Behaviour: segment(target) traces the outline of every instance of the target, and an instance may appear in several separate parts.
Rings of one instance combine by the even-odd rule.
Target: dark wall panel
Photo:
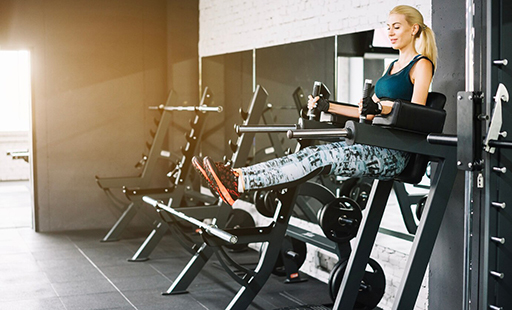
[[[209,115],[202,141],[201,148],[202,153],[220,161],[225,156],[231,157],[232,153],[228,146],[228,140],[236,141],[237,136],[234,130],[234,125],[243,123],[239,111],[241,107],[246,111],[252,97],[253,92],[252,87],[252,51],[241,52],[202,58],[202,70],[201,83],[203,88],[208,87],[213,93],[213,105],[223,106],[224,111],[220,114]]]
[[[334,97],[335,41],[334,37],[313,40],[283,45],[260,49],[256,51],[256,83],[264,87],[269,95],[268,100],[273,106],[272,114],[276,123],[285,124],[296,123],[299,116],[292,94],[298,87],[302,87],[305,95],[311,94],[314,81],[322,81],[330,90]],[[295,142],[284,139],[284,147],[291,147]],[[265,144],[263,136],[257,136],[257,142]]]

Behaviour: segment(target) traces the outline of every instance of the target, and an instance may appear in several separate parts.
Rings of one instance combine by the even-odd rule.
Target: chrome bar
[[[244,133],[269,133],[286,132],[289,130],[293,130],[298,129],[298,125],[294,124],[289,124],[291,125],[237,125],[235,126],[235,130],[238,135],[240,135]]]
[[[217,112],[219,113],[223,111],[223,107],[221,106],[214,107],[202,106],[175,106],[167,107],[162,104],[158,106],[150,106],[149,109],[151,110],[155,110],[176,111],[188,111],[192,112],[196,111],[205,112]]]
[[[187,215],[172,208],[154,199],[147,196],[143,196],[142,200],[147,203],[153,206],[153,207],[157,207],[170,213],[177,217],[178,217],[186,221],[203,229],[207,233],[211,235],[215,236],[223,240],[232,244],[236,244],[238,241],[238,237],[222,230],[214,226],[206,224],[192,217],[187,216]]]
[[[288,139],[310,139],[331,138],[352,138],[353,134],[351,130],[346,128],[335,128],[333,129],[306,129],[288,130],[287,135]]]

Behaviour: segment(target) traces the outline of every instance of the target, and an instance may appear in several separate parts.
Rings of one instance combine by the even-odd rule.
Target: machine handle
[[[365,79],[365,81],[363,89],[363,102],[364,100],[364,99],[369,97],[371,95],[370,93],[373,81],[370,79]],[[365,123],[367,119],[365,115],[360,114],[359,121],[359,123]]]

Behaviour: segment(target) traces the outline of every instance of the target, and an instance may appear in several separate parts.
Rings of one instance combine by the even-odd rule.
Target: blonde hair
[[[424,24],[424,20],[422,15],[416,8],[406,5],[400,5],[393,8],[390,12],[390,14],[399,14],[404,16],[406,21],[411,25],[417,24],[419,27],[419,31],[415,35],[415,40],[419,39],[418,49],[420,53],[430,59],[434,65],[434,68],[436,68],[437,60],[437,48],[436,44],[435,37],[433,30]]]

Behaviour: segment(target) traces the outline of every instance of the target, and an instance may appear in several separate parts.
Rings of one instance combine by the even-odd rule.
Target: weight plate
[[[382,268],[378,262],[370,258],[368,265],[370,266],[370,270],[366,269],[356,301],[355,305],[355,309],[362,310],[372,310],[378,305],[384,294],[386,285],[386,281],[384,272]]]
[[[418,202],[416,207],[416,211],[415,213],[418,220],[421,220],[421,216],[423,212],[426,203],[427,197],[428,196],[423,196]]]
[[[247,211],[240,209],[233,209],[228,219],[225,227],[231,229],[246,228],[251,227],[255,227],[255,222],[252,216]],[[234,245],[227,245],[228,248],[235,251],[242,251],[247,249],[247,244],[236,244]]]
[[[277,208],[277,200],[276,202],[277,197],[277,193],[274,191],[269,191],[265,194],[264,199],[264,203],[266,211],[266,214],[270,214],[269,218],[270,217],[273,217]]]
[[[345,180],[340,183],[338,189],[338,195],[340,196],[344,196],[349,197],[351,189],[358,183],[359,179],[360,178],[352,178]]]
[[[344,243],[349,241],[355,237],[357,233],[362,217],[361,209],[355,201],[347,197],[340,197],[325,205],[320,211],[318,215],[319,224],[321,227],[326,237],[331,240],[338,243]]]
[[[343,278],[343,274],[346,268],[347,262],[349,261],[345,260],[341,260],[343,261],[338,261],[334,266],[330,274],[328,281],[329,292],[331,300],[334,301],[336,297]]]
[[[288,258],[292,259],[297,268],[298,269],[292,272],[298,271],[304,263],[306,259],[307,251],[307,247],[306,243],[297,239],[290,237],[291,247],[289,242],[283,242],[283,247],[279,256],[274,266],[272,273],[278,276],[285,276],[286,274],[285,266],[283,258],[283,255],[287,255]],[[286,254],[291,254],[290,251],[293,252],[293,256]]]
[[[356,300],[354,308],[356,310],[373,310],[378,305],[384,294],[386,283],[384,271],[378,262],[370,258],[361,283]],[[328,283],[330,296],[333,301],[336,299],[347,265],[347,259],[336,264],[331,272]]]
[[[369,197],[372,186],[370,183],[364,181],[360,181],[354,185],[355,186],[351,188],[349,195],[349,197],[357,202],[361,209],[363,211],[366,207],[367,201]]]
[[[266,217],[273,217],[274,213],[269,211],[266,206],[265,203],[265,199],[267,192],[268,191],[259,190],[254,193],[254,204],[257,211],[262,215]]]

